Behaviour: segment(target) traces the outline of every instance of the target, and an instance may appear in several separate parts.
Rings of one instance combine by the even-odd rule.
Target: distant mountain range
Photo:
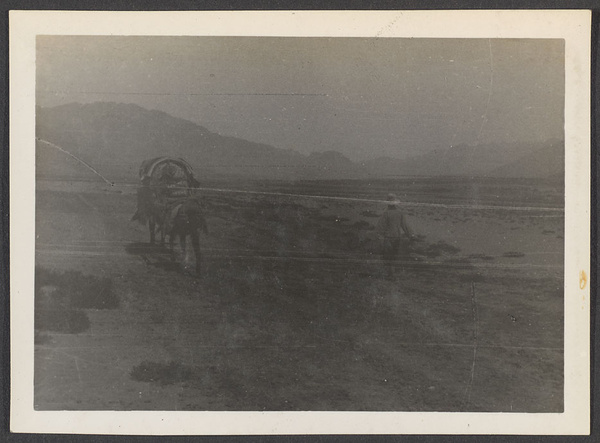
[[[559,140],[549,140],[542,143],[489,144],[473,146],[461,145],[440,150],[436,150],[404,160],[389,158],[379,158],[361,163],[371,175],[380,175],[388,177],[393,177],[410,175],[423,176],[461,176],[527,178],[558,178],[564,176],[564,142]]]
[[[308,155],[238,138],[220,135],[192,122],[170,116],[164,112],[144,109],[136,105],[100,102],[91,104],[71,104],[50,108],[36,108],[36,137],[57,145],[94,167],[105,176],[117,179],[136,179],[139,165],[144,159],[165,155],[185,158],[194,168],[199,178],[235,177],[265,179],[320,179],[389,178],[407,176],[468,176],[556,178],[564,176],[564,141],[550,140],[544,143],[496,144],[450,147],[403,160],[383,157],[361,162],[354,162],[337,151],[317,152]],[[65,154],[43,143],[37,143],[36,166],[38,175],[79,177],[89,176],[90,172]]]

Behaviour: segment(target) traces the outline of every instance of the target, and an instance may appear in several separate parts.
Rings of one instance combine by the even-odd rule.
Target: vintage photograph
[[[33,411],[440,412],[495,413],[565,413],[565,315],[566,159],[566,44],[562,38],[384,38],[357,36],[99,35],[35,35],[35,243],[33,291]]]
[[[479,411],[562,412],[563,405],[564,45],[561,40],[184,37],[38,36],[36,66],[36,155],[35,408],[39,409]]]

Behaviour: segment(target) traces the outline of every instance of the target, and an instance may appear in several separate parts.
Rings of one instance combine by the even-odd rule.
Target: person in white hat
[[[405,216],[398,208],[400,203],[395,194],[389,194],[387,198],[387,207],[380,219],[376,227],[376,232],[383,240],[382,257],[385,263],[385,267],[387,272],[387,278],[393,279],[394,275],[394,262],[398,257],[402,241],[406,236],[410,239],[414,238],[412,231],[408,224]]]

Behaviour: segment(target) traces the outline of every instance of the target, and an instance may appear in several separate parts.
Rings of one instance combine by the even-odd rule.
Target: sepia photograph
[[[575,170],[569,156],[589,159],[589,152],[571,141],[572,108],[583,105],[570,99],[568,38],[557,36],[423,36],[392,33],[393,16],[387,28],[361,35],[204,33],[190,35],[114,32],[36,32],[28,40],[35,63],[30,67],[29,136],[33,231],[29,287],[32,413],[99,411],[214,413],[335,412],[368,413],[422,413],[501,413],[503,418],[537,415],[548,417],[568,413],[569,342],[569,299],[583,300],[589,323],[589,267],[570,272],[570,256],[588,264],[590,254],[570,253],[569,239],[590,224],[569,209],[570,193],[585,191],[585,164]],[[577,207],[589,217],[589,198]],[[585,22],[586,14],[570,15]]]

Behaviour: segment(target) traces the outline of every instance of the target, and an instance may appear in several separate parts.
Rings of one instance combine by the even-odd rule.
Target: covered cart
[[[186,161],[180,158],[166,157],[157,157],[143,162],[140,167],[139,174],[141,185],[138,189],[137,196],[137,210],[132,219],[144,224],[149,223],[151,242],[154,242],[155,226],[161,227],[164,223],[167,209],[178,202],[192,197],[199,184],[194,176],[192,168]]]
[[[194,177],[192,167],[184,160],[180,158],[164,157],[158,157],[143,162],[140,167],[139,175],[142,186],[152,189],[158,199],[181,198],[190,197],[193,193],[193,188],[197,187],[198,183]]]

